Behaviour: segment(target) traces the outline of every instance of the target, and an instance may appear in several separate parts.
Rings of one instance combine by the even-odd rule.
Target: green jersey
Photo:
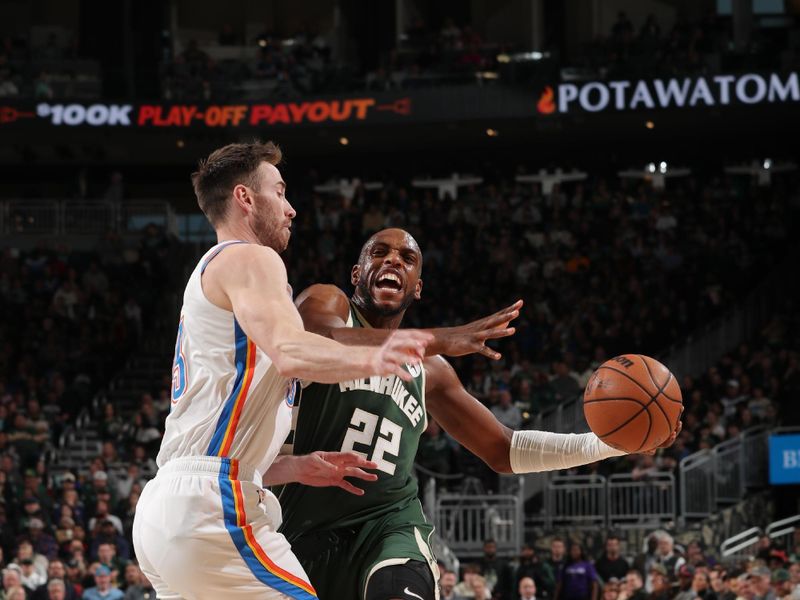
[[[318,488],[295,484],[284,485],[278,493],[283,512],[282,531],[290,542],[308,532],[357,526],[407,506],[417,499],[417,482],[413,475],[413,465],[420,438],[427,425],[424,394],[426,373],[421,365],[405,366],[414,378],[407,383],[395,376],[378,376],[335,384],[310,384],[303,388],[293,407],[293,429],[287,441],[286,449],[297,455],[307,454],[316,450],[335,451],[354,451],[377,463],[378,481],[358,483],[367,492],[362,496],[356,496],[335,487]],[[348,327],[370,327],[351,304]]]

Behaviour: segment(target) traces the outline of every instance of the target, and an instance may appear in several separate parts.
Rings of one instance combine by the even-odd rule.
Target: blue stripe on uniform
[[[232,240],[230,241],[222,242],[204,261],[201,268],[201,275],[205,270],[208,265],[222,250],[231,245],[236,244],[249,243],[244,241],[238,240]]]
[[[234,317],[235,351],[235,363],[237,372],[233,388],[226,401],[217,422],[216,427],[207,451],[207,455],[212,456],[216,456],[219,454],[228,425],[230,421],[235,403],[241,389],[243,383],[247,359],[247,352],[248,338]]]
[[[317,596],[311,594],[289,582],[268,571],[255,555],[246,540],[242,528],[237,525],[237,520],[233,487],[232,483],[229,477],[230,469],[230,459],[223,458],[223,463],[221,467],[219,477],[225,525],[239,553],[256,578],[267,586],[284,594],[295,600],[318,600]]]

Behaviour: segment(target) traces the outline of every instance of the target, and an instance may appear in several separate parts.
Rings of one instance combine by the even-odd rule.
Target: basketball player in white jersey
[[[289,431],[296,379],[328,383],[380,375],[396,375],[407,381],[412,378],[406,365],[419,363],[432,336],[418,331],[398,331],[379,347],[346,346],[306,331],[290,296],[285,268],[278,255],[288,244],[294,211],[285,196],[286,186],[277,167],[282,153],[273,143],[231,144],[213,152],[192,177],[198,203],[216,230],[219,243],[205,254],[187,282],[176,343],[171,410],[158,458],[159,474],[145,487],[138,504],[133,530],[134,547],[143,570],[161,599],[261,600],[317,598],[314,590],[284,537],[276,532],[282,517],[277,499],[261,485],[297,481],[311,485],[337,485],[358,493],[342,476],[375,479],[360,469],[377,466],[354,455],[315,454],[290,463],[290,468],[272,470],[268,483],[261,478],[273,462]]]

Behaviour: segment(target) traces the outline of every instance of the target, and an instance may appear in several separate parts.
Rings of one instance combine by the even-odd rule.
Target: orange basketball
[[[675,429],[682,411],[682,398],[679,385],[673,374],[662,364],[651,357],[631,354],[618,356],[602,364],[590,377],[584,393],[584,412],[588,425],[598,437],[611,446],[630,453],[650,450],[662,444]]]

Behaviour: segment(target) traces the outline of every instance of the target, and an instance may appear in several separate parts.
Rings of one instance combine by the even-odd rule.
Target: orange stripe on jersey
[[[256,346],[248,337],[247,346],[246,363],[242,386],[235,401],[230,420],[226,429],[218,456],[222,457],[227,456],[233,441],[241,414],[246,401],[249,388],[253,378],[256,354]]]

